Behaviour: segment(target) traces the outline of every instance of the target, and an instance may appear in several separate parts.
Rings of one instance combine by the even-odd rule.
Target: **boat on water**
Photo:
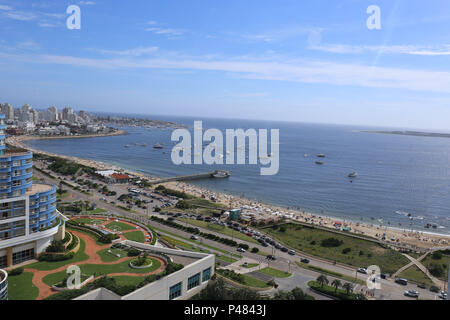
[[[229,172],[223,171],[219,171],[217,172],[212,176],[215,178],[228,178],[230,176]]]
[[[348,177],[351,178],[357,177],[357,172],[353,172],[349,174]]]
[[[314,162],[318,165],[322,165],[325,163],[321,161],[319,161]]]
[[[148,145],[145,143],[140,146],[145,147]]]
[[[152,147],[155,149],[163,149],[163,146],[161,144],[157,143]]]
[[[324,154],[318,154],[317,157],[321,158],[325,158],[327,156]]]
[[[131,146],[129,145],[128,144],[123,147],[128,148]]]

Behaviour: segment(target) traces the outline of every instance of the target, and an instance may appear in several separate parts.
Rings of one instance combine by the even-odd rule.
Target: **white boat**
[[[349,174],[348,177],[352,178],[357,177],[357,172],[353,172]]]
[[[152,147],[155,149],[163,149],[163,146],[161,144],[157,143]]]
[[[321,158],[325,158],[327,156],[324,154],[318,154],[317,157]]]

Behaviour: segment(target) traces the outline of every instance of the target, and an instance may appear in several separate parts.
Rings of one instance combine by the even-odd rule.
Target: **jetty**
[[[174,181],[185,181],[202,179],[217,178],[227,178],[231,175],[228,171],[220,170],[216,170],[212,172],[211,172],[195,174],[192,175],[178,176],[166,178],[150,181],[152,184],[159,184]]]

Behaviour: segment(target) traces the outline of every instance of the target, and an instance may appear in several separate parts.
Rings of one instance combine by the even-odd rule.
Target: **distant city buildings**
[[[10,135],[31,134],[46,136],[93,134],[105,134],[109,133],[113,130],[101,121],[96,121],[93,116],[82,110],[77,113],[70,107],[66,107],[59,111],[56,106],[51,106],[45,110],[41,110],[33,109],[28,103],[16,109],[8,103],[0,104],[0,113],[5,114],[6,133]]]

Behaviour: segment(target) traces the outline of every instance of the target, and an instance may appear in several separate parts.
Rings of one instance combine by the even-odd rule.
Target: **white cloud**
[[[107,50],[97,50],[100,52],[104,54],[110,54],[124,56],[132,56],[136,57],[144,55],[152,54],[158,51],[159,49],[158,47],[154,46],[152,47],[140,47],[121,51]]]
[[[331,45],[312,45],[307,48],[314,50],[322,51],[331,53],[344,54],[360,54],[368,52],[380,52],[384,54],[397,54],[420,55],[428,55],[432,56],[443,55],[450,55],[450,45],[432,46],[403,45],[380,46],[358,45],[329,44]]]
[[[83,5],[95,5],[96,3],[92,1],[79,1],[78,4]]]
[[[145,31],[153,32],[153,33],[161,35],[169,35],[180,36],[184,33],[178,30],[168,28],[152,27],[150,28],[146,28]]]
[[[12,7],[5,5],[0,5],[0,10],[9,11],[13,9]]]
[[[30,21],[36,19],[36,15],[35,14],[30,12],[14,11],[8,11],[4,13],[4,16],[14,20],[25,21]]]
[[[227,72],[242,77],[250,79],[297,82],[315,84],[326,84],[340,86],[350,86],[374,88],[391,88],[433,92],[450,93],[450,72],[411,69],[378,67],[356,64],[349,64],[330,62],[305,60],[299,61],[287,61],[283,59],[276,61],[265,61],[261,59],[221,59],[187,58],[174,57],[168,58],[143,58],[97,59],[68,56],[45,55],[34,58],[34,61],[44,63],[99,68],[124,68],[147,69],[166,69]]]

